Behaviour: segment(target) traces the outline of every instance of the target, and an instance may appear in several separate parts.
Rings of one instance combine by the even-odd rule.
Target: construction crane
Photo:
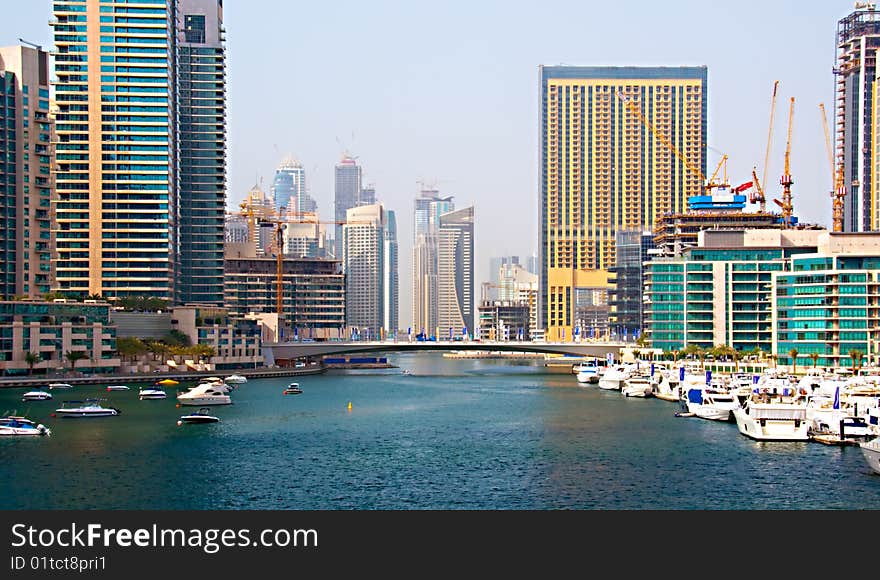
[[[719,188],[728,186],[726,168],[726,164],[728,156],[724,154],[711,177],[707,179],[699,167],[690,162],[685,156],[669,139],[653,126],[653,124],[643,115],[636,104],[628,97],[618,90],[616,95],[632,113],[636,115],[641,121],[653,134],[660,141],[675,154],[678,159],[694,174],[698,176],[703,184],[707,195],[712,195],[712,190]],[[722,167],[724,167],[724,179],[720,181],[716,181],[717,176]]]
[[[767,177],[774,125],[778,87],[779,82],[777,79],[773,85],[767,141],[764,160],[762,178],[759,182],[756,172],[753,170],[753,179],[755,182],[755,189],[753,194],[750,198],[750,202],[759,204],[759,211],[762,213],[766,211],[766,199],[763,187],[767,181]]]
[[[824,103],[819,104],[822,117],[823,127],[826,145],[826,150],[828,157],[833,180],[833,189],[831,192],[832,202],[833,232],[843,232],[844,210],[844,199],[846,195],[846,190],[843,164],[840,163],[835,166],[832,141],[828,125]]]
[[[788,125],[787,141],[784,160],[784,171],[779,183],[783,186],[782,201],[774,199],[774,202],[781,207],[783,227],[787,228],[791,226],[791,221],[793,210],[791,187],[793,183],[790,167],[790,160],[792,133],[794,106],[795,99],[791,96],[790,103]]]

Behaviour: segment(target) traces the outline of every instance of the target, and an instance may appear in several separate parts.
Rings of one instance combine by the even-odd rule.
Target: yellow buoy
[[[349,402],[347,408],[350,412],[352,409],[352,404],[353,403]]]

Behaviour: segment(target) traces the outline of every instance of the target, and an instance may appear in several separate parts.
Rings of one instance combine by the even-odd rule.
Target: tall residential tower
[[[0,300],[11,300],[19,296],[38,298],[51,290],[51,213],[50,142],[48,53],[39,49],[21,46],[0,47],[0,261],[4,265],[0,277]]]
[[[540,325],[547,330],[546,340],[570,340],[576,328],[576,304],[580,288],[592,291],[608,287],[608,269],[615,264],[615,235],[620,229],[651,229],[656,219],[668,211],[684,211],[688,197],[700,194],[704,185],[696,167],[705,176],[706,110],[707,67],[642,67],[540,66],[541,123],[540,138],[539,256],[541,264]]]

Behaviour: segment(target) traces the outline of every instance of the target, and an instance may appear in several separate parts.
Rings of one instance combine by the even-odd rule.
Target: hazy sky
[[[456,207],[476,206],[476,285],[487,279],[490,256],[527,255],[536,250],[537,228],[539,97],[538,65],[683,66],[708,65],[709,172],[726,152],[731,183],[748,182],[753,165],[762,173],[774,80],[780,80],[772,153],[768,167],[768,200],[780,196],[778,184],[783,165],[789,97],[796,97],[791,157],[794,210],[801,221],[831,225],[831,176],[818,103],[825,103],[832,132],[836,21],[852,12],[853,1],[740,0],[725,3],[685,0],[610,2],[546,0],[532,3],[488,0],[295,2],[290,0],[226,0],[229,100],[229,207],[235,207],[259,177],[268,191],[275,165],[288,153],[302,160],[322,219],[333,220],[333,168],[345,148],[357,156],[364,169],[365,183],[374,184],[380,201],[397,212],[400,242],[401,326],[409,325],[413,201],[422,180],[455,197]],[[49,0],[0,0],[0,45],[16,44],[19,37],[50,47]]]

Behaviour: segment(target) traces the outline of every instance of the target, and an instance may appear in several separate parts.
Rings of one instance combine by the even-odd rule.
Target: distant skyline
[[[795,213],[801,221],[831,225],[831,176],[818,104],[824,102],[832,130],[836,22],[853,11],[854,2],[744,1],[721,5],[694,1],[612,3],[547,1],[537,8],[495,1],[424,4],[399,1],[313,3],[224,1],[228,62],[229,133],[228,208],[234,209],[259,177],[268,191],[277,165],[290,153],[302,162],[321,218],[333,220],[333,168],[347,150],[363,165],[363,183],[375,185],[377,200],[397,214],[400,244],[400,280],[410,280],[414,200],[423,181],[454,197],[457,208],[475,205],[475,285],[489,279],[489,258],[519,254],[524,260],[536,250],[538,215],[539,65],[658,66],[708,66],[708,171],[727,153],[731,184],[748,181],[754,165],[762,175],[773,81],[780,81],[767,187],[769,200],[779,197],[787,127],[788,99],[796,97],[791,156]],[[0,0],[0,46],[19,44],[18,37],[50,48],[51,2]],[[408,293],[401,293],[401,326],[406,326],[410,307]]]

